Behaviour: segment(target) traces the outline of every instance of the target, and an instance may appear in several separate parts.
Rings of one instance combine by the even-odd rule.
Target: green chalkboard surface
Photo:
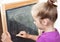
[[[7,20],[8,30],[10,34],[15,36],[17,34],[21,31],[25,31],[30,34],[37,35],[38,35],[37,29],[34,23],[33,24],[33,19],[31,13],[31,9],[34,4],[29,4],[31,5],[27,5],[25,6],[19,7],[12,9],[6,10],[6,14]]]

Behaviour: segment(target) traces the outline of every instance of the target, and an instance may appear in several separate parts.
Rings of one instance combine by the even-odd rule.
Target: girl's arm
[[[38,36],[42,34],[40,32],[43,32],[39,30],[39,32],[41,34],[38,35],[33,35],[29,34],[24,31],[19,31],[21,32],[16,35],[17,36],[25,38],[31,39],[36,41],[38,37]]]

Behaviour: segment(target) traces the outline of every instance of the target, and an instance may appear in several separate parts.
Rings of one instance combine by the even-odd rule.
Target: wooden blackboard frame
[[[27,5],[35,3],[37,3],[37,0],[26,0],[28,1],[18,2],[6,4],[2,4],[1,11],[2,24],[3,32],[7,32],[8,31],[7,26],[6,14],[6,10],[18,7]]]

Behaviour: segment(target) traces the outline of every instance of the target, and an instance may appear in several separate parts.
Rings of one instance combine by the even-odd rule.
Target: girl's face
[[[53,25],[53,23],[50,19],[46,18],[44,19],[40,19],[42,18],[35,15],[32,15],[34,20],[34,23],[38,28],[39,29],[43,30],[47,28],[45,27],[48,27],[52,25]]]
[[[35,16],[34,17],[33,15],[34,23],[38,28],[39,29],[43,29],[44,28],[42,24],[42,20],[39,18]]]

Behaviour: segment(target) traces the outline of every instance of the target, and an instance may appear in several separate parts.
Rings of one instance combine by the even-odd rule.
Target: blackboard
[[[17,7],[12,9],[8,9],[8,10],[6,10],[7,25],[9,33],[11,34],[12,40],[14,40],[14,42],[16,41],[17,42],[15,39],[18,39],[16,38],[16,34],[18,34],[20,31],[25,31],[30,34],[29,34],[38,35],[37,28],[33,22],[33,19],[31,14],[31,9],[32,7],[35,3],[34,4],[29,4],[29,5],[21,6],[21,7]],[[15,37],[13,37],[14,35]],[[15,38],[15,39],[14,38]],[[31,42],[31,41],[30,42]]]

